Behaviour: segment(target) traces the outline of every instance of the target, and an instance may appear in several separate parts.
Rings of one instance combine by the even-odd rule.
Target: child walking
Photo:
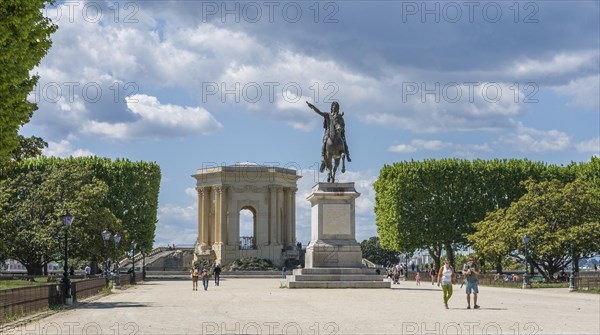
[[[421,278],[421,276],[419,272],[418,271],[415,277],[417,287],[418,286],[420,286]]]

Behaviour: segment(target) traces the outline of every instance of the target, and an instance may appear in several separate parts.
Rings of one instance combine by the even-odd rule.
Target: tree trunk
[[[37,263],[31,263],[29,264],[22,264],[26,267],[28,276],[42,276],[43,274],[43,267],[41,264]]]
[[[454,253],[451,243],[445,243],[444,246],[446,252],[446,256],[449,260],[451,265],[456,269]]]
[[[98,273],[99,271],[99,266],[97,261],[95,260],[93,261],[92,261],[90,266],[92,275],[94,275]]]
[[[576,273],[580,272],[579,271],[579,264],[580,256],[578,253],[574,252],[572,258],[572,271]]]
[[[502,266],[502,257],[500,256],[498,256],[496,264],[496,272],[501,274],[503,273]]]
[[[428,248],[429,255],[433,258],[436,271],[441,267],[441,249],[436,250],[431,248]]]

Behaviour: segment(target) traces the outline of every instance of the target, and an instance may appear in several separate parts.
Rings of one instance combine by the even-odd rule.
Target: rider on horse
[[[343,117],[344,113],[339,114],[339,103],[334,101],[331,105],[331,109],[330,114],[324,113],[317,108],[313,105],[308,102],[306,102],[310,108],[314,110],[317,114],[321,115],[324,119],[323,127],[325,128],[322,147],[322,161],[324,165],[326,158],[326,145],[329,134],[330,128],[333,126],[335,130],[335,125],[338,124],[344,129],[345,127],[345,123]],[[345,136],[345,131],[342,131],[341,135],[343,140],[344,147],[344,151],[348,162],[351,162],[351,158],[350,158],[347,144]],[[323,164],[321,170],[323,170]]]

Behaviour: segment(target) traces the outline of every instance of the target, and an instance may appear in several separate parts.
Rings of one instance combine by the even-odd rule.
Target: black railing
[[[241,236],[239,242],[239,249],[242,250],[246,250],[255,249],[254,237],[252,236]]]

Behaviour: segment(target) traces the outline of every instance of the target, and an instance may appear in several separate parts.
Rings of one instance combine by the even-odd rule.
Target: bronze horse
[[[345,165],[346,154],[345,153],[345,148],[343,139],[344,127],[344,121],[339,113],[335,117],[331,117],[329,122],[330,122],[327,133],[325,162],[322,163],[320,171],[323,172],[325,167],[327,168],[328,172],[327,182],[334,183],[335,181],[335,175],[340,163],[340,159],[342,162],[342,167],[341,172],[345,173],[346,170]]]
[[[336,171],[339,166],[340,160],[342,161],[342,173],[346,171],[345,164],[345,160],[351,161],[348,150],[345,137],[345,123],[343,117],[343,113],[339,113],[339,103],[334,101],[331,105],[331,113],[326,113],[322,112],[312,104],[307,101],[307,105],[315,112],[324,118],[324,125],[325,131],[322,146],[322,162],[320,168],[321,174],[327,167],[328,173],[327,182],[334,183]]]

